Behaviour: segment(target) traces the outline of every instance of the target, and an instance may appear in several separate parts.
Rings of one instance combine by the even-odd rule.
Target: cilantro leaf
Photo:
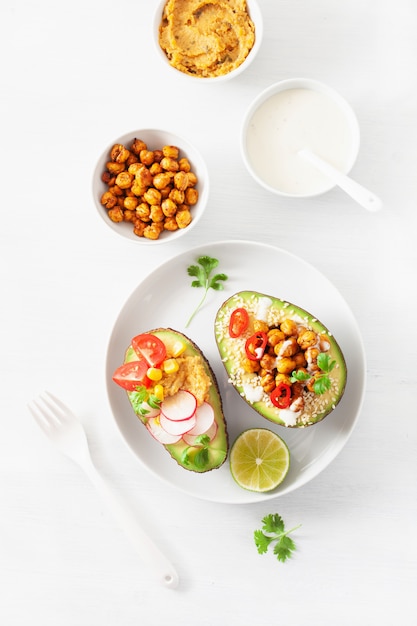
[[[274,543],[273,552],[280,562],[284,562],[291,557],[293,552],[297,549],[292,537],[287,536],[301,526],[299,525],[289,530],[285,530],[285,525],[283,519],[277,514],[269,514],[262,519],[262,530],[254,530],[254,540],[259,554],[266,553],[270,545]]]
[[[208,464],[209,460],[209,449],[210,437],[204,434],[197,437],[193,446],[189,446],[183,450],[181,457],[182,464],[189,465],[190,463],[190,451],[197,449],[197,451],[195,452],[193,461],[195,466],[200,469],[203,469]]]
[[[205,301],[209,288],[219,291],[224,289],[224,283],[228,278],[226,274],[222,273],[218,273],[212,276],[213,270],[217,267],[219,263],[218,259],[206,255],[202,255],[197,259],[198,265],[190,265],[187,269],[188,275],[197,278],[191,282],[191,286],[198,288],[200,287],[204,289],[204,293],[202,298],[187,322],[185,327],[188,327],[194,317]]]

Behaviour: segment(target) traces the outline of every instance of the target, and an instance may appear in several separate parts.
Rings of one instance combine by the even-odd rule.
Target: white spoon
[[[370,211],[379,211],[382,207],[382,202],[377,196],[359,184],[348,176],[342,173],[329,163],[305,147],[297,153],[302,157],[307,160],[336,184],[361,205],[361,206]]]

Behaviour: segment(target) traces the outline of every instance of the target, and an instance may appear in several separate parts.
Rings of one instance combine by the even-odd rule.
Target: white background
[[[415,334],[417,157],[416,8],[413,0],[315,0],[261,0],[265,34],[260,54],[247,72],[224,85],[194,84],[162,68],[153,48],[151,28],[156,1],[74,0],[70,3],[3,0],[0,11],[1,35],[1,283],[0,590],[0,622],[6,626],[180,625],[273,624],[414,624],[417,617],[415,602],[402,614],[416,590],[416,503],[417,449]],[[126,448],[112,420],[105,389],[104,364],[108,338],[119,310],[138,283],[161,262],[192,246],[228,238],[253,240],[277,245],[304,258],[325,274],[344,296],[360,325],[367,356],[367,390],[359,421],[345,448],[325,471],[298,491],[265,503],[232,506],[197,500],[170,487],[146,471]],[[361,129],[361,151],[351,174],[383,198],[384,211],[368,214],[338,189],[311,201],[282,200],[268,193],[248,177],[239,153],[239,133],[244,112],[258,92],[280,79],[304,76],[327,82],[348,99],[357,113]],[[91,175],[100,152],[118,135],[142,127],[162,127],[185,136],[201,149],[210,171],[211,191],[207,212],[195,229],[179,242],[144,250],[116,236],[98,217],[91,196]],[[46,387],[70,405],[84,421],[95,462],[135,511],[178,568],[182,583],[177,591],[162,589],[152,579],[77,466],[59,454],[40,433],[27,411],[26,403]],[[289,526],[303,524],[294,537],[299,548],[291,561],[281,565],[271,554],[258,555],[252,537],[263,515],[277,511]]]

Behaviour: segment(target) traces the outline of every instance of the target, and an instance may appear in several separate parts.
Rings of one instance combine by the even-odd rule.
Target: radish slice
[[[159,419],[155,417],[150,417],[146,423],[146,427],[152,436],[160,443],[164,445],[175,444],[181,439],[181,435],[173,435],[164,430],[161,425]]]
[[[196,444],[196,440],[198,436],[199,435],[191,435],[190,432],[184,434],[182,438],[184,442],[188,445],[193,446]],[[211,426],[206,432],[201,434],[207,435],[210,439],[211,442],[215,437],[217,432],[218,427],[216,422],[214,421]]]
[[[197,407],[197,401],[195,396],[191,392],[184,390],[180,390],[175,395],[168,397],[161,403],[160,408],[161,412],[170,420],[175,421],[179,421],[186,420],[194,415]]]
[[[180,437],[191,429],[196,425],[197,418],[196,418],[195,414],[189,418],[185,420],[179,420],[175,421],[168,418],[163,414],[161,413],[159,418],[161,426],[164,430],[171,435],[177,436],[179,435]]]
[[[213,407],[209,403],[205,402],[201,406],[196,409],[196,415],[197,421],[196,425],[192,430],[187,432],[191,435],[199,435],[205,433],[211,426],[215,420],[215,416]]]

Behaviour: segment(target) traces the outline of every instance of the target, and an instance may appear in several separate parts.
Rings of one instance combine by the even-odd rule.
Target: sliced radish
[[[196,444],[196,442],[198,435],[191,435],[190,432],[189,432],[184,434],[182,438],[184,442],[188,445],[192,446]],[[211,442],[215,437],[217,432],[218,427],[216,422],[214,421],[211,426],[206,432],[201,434],[207,435],[210,439]]]
[[[150,417],[146,423],[146,427],[152,436],[160,443],[165,445],[178,443],[177,442],[181,439],[181,435],[174,435],[170,434],[165,430],[162,427],[158,418],[154,417]]]
[[[170,421],[179,421],[186,420],[195,414],[197,406],[197,401],[195,396],[191,392],[184,390],[180,390],[175,395],[165,398],[160,406],[161,411]]]
[[[171,435],[180,436],[184,434],[194,427],[196,423],[197,419],[195,414],[185,420],[171,420],[161,413],[159,418],[161,426],[164,430]]]
[[[190,435],[199,435],[205,433],[211,426],[215,420],[215,416],[213,407],[208,402],[204,402],[201,406],[196,409],[196,415],[197,421],[195,427],[190,431],[188,431]]]

